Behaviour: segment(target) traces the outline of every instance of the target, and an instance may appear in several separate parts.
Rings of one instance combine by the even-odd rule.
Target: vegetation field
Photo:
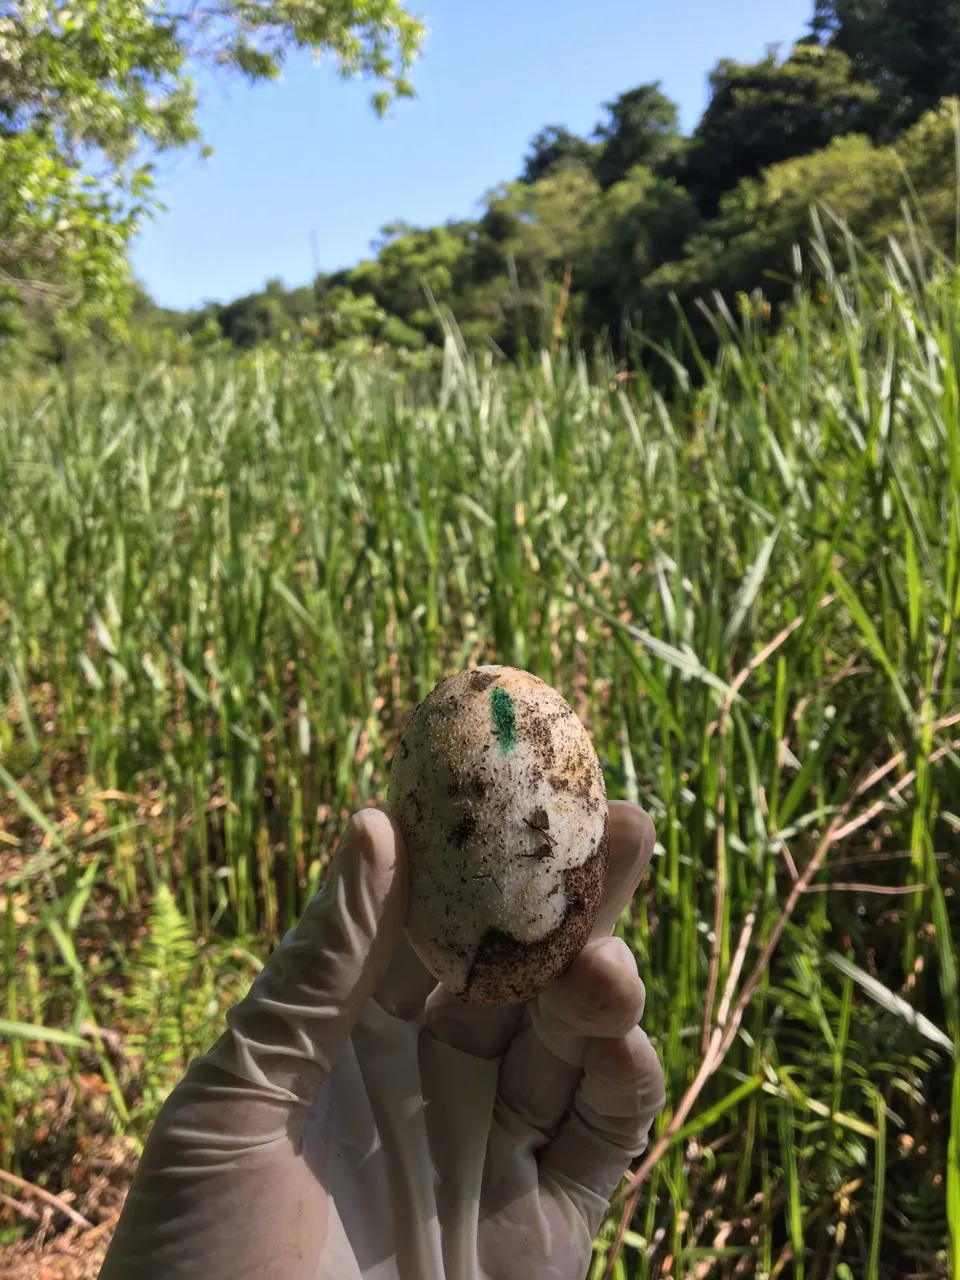
[[[762,303],[714,307],[709,360],[687,338],[683,362],[651,349],[638,373],[560,350],[507,365],[468,354],[450,330],[440,373],[397,374],[385,359],[322,365],[314,354],[255,354],[123,364],[5,384],[0,407],[0,1215],[9,1247],[23,1233],[77,1243],[111,1219],[131,1161],[162,1099],[318,884],[348,813],[383,796],[391,753],[411,708],[444,673],[490,659],[525,666],[561,688],[592,732],[612,795],[638,799],[654,816],[660,840],[650,875],[619,927],[635,951],[649,993],[645,1022],[664,1062],[669,1100],[644,1163],[623,1190],[597,1246],[595,1276],[804,1276],[809,1280],[960,1275],[960,906],[960,290],[952,270],[929,277],[895,251],[883,267],[861,255],[842,280],[822,250],[816,288],[800,292],[775,333]]]

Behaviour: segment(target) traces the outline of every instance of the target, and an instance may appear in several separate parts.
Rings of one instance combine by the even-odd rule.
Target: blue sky
[[[288,64],[283,82],[250,87],[236,80],[204,81],[199,121],[215,156],[203,162],[194,151],[162,159],[158,177],[159,192],[168,209],[142,231],[133,255],[135,272],[160,304],[184,308],[253,291],[275,276],[292,286],[310,281],[313,273],[313,232],[321,271],[350,265],[369,255],[369,245],[381,226],[399,218],[420,226],[475,214],[484,192],[519,173],[529,139],[546,124],[561,124],[586,135],[602,116],[602,103],[641,83],[657,80],[680,105],[684,129],[693,127],[706,101],[707,74],[718,58],[757,59],[771,42],[788,45],[806,31],[813,0],[484,0],[411,0],[407,7],[424,16],[430,29],[424,53],[414,72],[417,99],[398,104],[388,119],[378,121],[369,105],[369,85],[341,82],[330,68],[299,57]]]

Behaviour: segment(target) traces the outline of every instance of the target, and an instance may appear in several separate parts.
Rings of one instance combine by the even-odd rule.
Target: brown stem
[[[74,1223],[87,1229],[93,1228],[93,1224],[75,1210],[61,1198],[5,1170],[0,1169],[0,1179],[5,1182],[57,1209],[71,1219]]]
[[[802,624],[802,618],[798,618],[783,629],[738,672],[724,698],[717,724],[708,730],[708,735],[715,727],[718,731],[718,771],[717,826],[715,862],[715,883],[713,936],[704,1010],[701,1052],[705,1054],[709,1043],[714,1005],[719,978],[721,942],[723,918],[726,902],[726,843],[725,839],[726,781],[726,740],[733,703],[747,680]],[[818,607],[822,608],[835,597],[825,596]]]

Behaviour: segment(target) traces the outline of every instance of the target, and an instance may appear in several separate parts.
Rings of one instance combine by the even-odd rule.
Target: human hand
[[[610,935],[653,853],[653,825],[639,808],[616,801],[610,805],[610,866],[603,906],[591,940],[563,976],[531,1004],[499,1007],[470,1006],[436,985],[402,936],[407,903],[404,852],[400,829],[383,811],[365,810],[352,819],[326,883],[227,1019],[228,1029],[211,1051],[194,1062],[156,1120],[101,1273],[103,1280],[446,1280],[582,1280],[590,1263],[591,1245],[613,1192],[663,1104],[663,1077],[655,1053],[637,1024],[645,996],[630,949]]]

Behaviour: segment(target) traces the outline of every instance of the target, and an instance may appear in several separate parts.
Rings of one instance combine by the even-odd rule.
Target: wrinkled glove
[[[638,1025],[645,993],[627,944],[610,936],[653,852],[653,824],[635,805],[610,805],[611,860],[605,897],[593,937],[566,973],[533,1003],[504,1007],[471,1006],[437,986],[403,938],[407,890],[402,836],[389,815],[370,808],[353,817],[324,886],[227,1018],[228,1029],[210,1051],[196,1060],[166,1102],[153,1127],[101,1273],[101,1280],[492,1280],[582,1280],[611,1194],[633,1158],[641,1152],[664,1098],[661,1065]]]

